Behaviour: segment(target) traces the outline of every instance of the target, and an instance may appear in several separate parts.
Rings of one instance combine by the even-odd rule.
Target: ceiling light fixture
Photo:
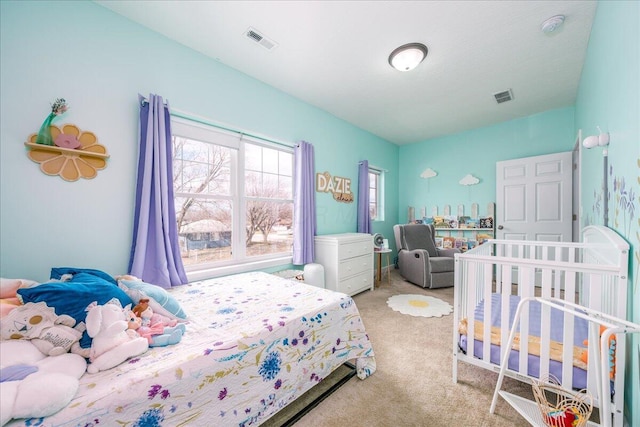
[[[541,30],[545,33],[550,33],[554,31],[564,23],[565,17],[564,15],[556,15],[544,21],[541,25]]]
[[[388,60],[390,65],[394,68],[400,71],[410,71],[416,67],[426,58],[428,51],[427,47],[423,44],[419,43],[409,43],[396,48],[390,55]]]

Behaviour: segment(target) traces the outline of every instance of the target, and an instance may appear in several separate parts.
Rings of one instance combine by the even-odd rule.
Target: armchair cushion
[[[428,226],[423,224],[408,224],[401,227],[401,239],[402,249],[410,251],[416,249],[424,249],[428,252],[429,256],[434,257],[438,255],[432,233]]]

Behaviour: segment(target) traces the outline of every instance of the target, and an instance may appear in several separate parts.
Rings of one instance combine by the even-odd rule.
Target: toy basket
[[[550,427],[581,427],[585,426],[591,415],[593,408],[593,399],[590,393],[585,390],[575,391],[569,391],[561,387],[559,382],[555,377],[551,376],[532,383],[534,397],[541,414],[544,425]]]

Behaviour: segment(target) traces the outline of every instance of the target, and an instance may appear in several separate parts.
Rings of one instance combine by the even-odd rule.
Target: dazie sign
[[[331,192],[335,200],[340,202],[349,203],[353,203],[353,194],[350,189],[351,181],[350,179],[342,177],[333,177],[327,172],[316,174],[316,191],[321,192]]]

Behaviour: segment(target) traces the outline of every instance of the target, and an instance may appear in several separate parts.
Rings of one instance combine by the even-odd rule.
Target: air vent
[[[494,93],[494,96],[498,104],[505,102],[510,101],[513,99],[513,95],[511,91],[511,89],[509,89],[509,90],[497,93]]]
[[[255,29],[250,27],[245,33],[246,37],[253,41],[257,43],[268,50],[272,50],[273,48],[277,47],[277,43],[269,39]]]

